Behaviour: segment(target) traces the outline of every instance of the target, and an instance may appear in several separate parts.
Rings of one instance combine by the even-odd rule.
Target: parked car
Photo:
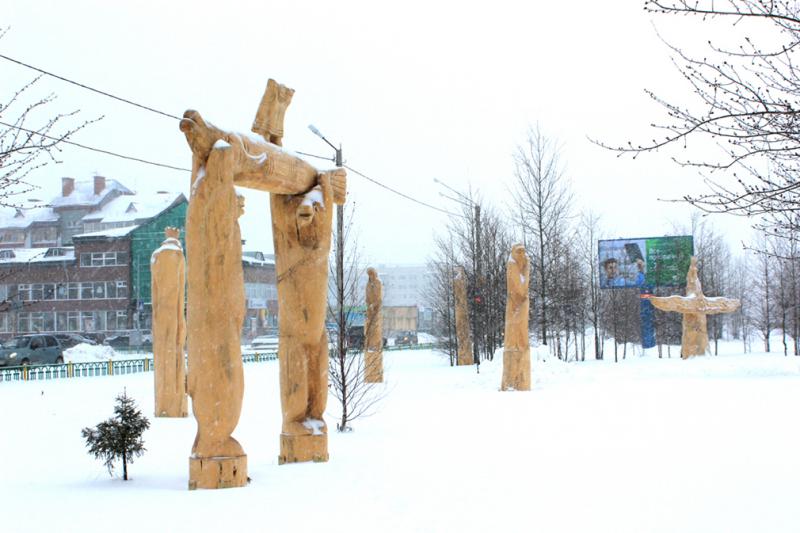
[[[250,342],[250,348],[254,350],[278,351],[279,337],[277,330],[265,332],[266,334],[256,337]]]
[[[56,336],[35,334],[15,337],[7,341],[0,346],[0,366],[23,366],[31,364],[62,364],[64,361],[62,348]]]
[[[107,337],[104,341],[104,344],[116,348],[125,348],[130,346],[130,335],[115,335]]]
[[[395,346],[406,345],[418,345],[418,338],[416,333],[411,331],[403,331],[398,334],[395,339]]]
[[[364,344],[364,326],[350,326],[347,331],[346,341],[345,343],[347,348],[350,349],[359,350],[363,348]]]
[[[56,334],[54,335],[59,341],[61,345],[62,349],[68,349],[82,343],[90,345],[96,345],[97,342],[82,335],[73,333],[65,333],[63,334]]]
[[[346,340],[346,345],[348,349],[361,350],[364,348],[365,339],[364,326],[351,326],[348,330]],[[384,337],[382,341],[385,348],[387,344],[387,339]]]

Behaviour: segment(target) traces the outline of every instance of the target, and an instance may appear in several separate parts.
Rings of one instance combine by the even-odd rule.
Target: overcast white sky
[[[513,173],[512,152],[534,122],[563,145],[562,158],[580,208],[591,207],[602,215],[606,237],[632,237],[671,234],[672,222],[687,218],[688,207],[657,201],[705,190],[698,173],[675,166],[664,153],[623,159],[590,143],[586,136],[611,141],[646,140],[655,134],[648,126],[665,115],[644,93],[646,87],[667,95],[687,92],[640,1],[494,2],[245,2],[149,2],[14,0],[4,3],[0,26],[12,27],[0,44],[0,53],[180,117],[187,108],[197,109],[207,120],[231,129],[248,132],[268,78],[272,77],[297,91],[286,115],[284,147],[328,156],[333,151],[306,128],[312,122],[332,141],[342,143],[346,164],[408,194],[453,211],[458,207],[442,197],[434,177],[462,191],[470,186],[500,209],[509,204]],[[81,109],[82,118],[106,117],[73,138],[77,142],[178,166],[190,166],[190,152],[176,121],[120,103],[46,77],[39,88],[59,94],[53,110]],[[355,208],[365,258],[374,263],[422,263],[432,253],[432,234],[446,223],[446,216],[394,195],[355,175],[349,176],[349,208]],[[95,172],[117,179],[139,191],[188,190],[189,174],[151,167],[69,147],[62,153],[63,164],[38,171],[33,179],[55,195],[63,175],[88,180]],[[248,193],[247,212],[241,222],[247,249],[272,250],[267,194]],[[0,102],[35,73],[0,59]],[[731,244],[747,237],[745,221],[714,218],[716,225],[729,233]],[[688,33],[687,20],[655,20],[665,37],[682,37]]]

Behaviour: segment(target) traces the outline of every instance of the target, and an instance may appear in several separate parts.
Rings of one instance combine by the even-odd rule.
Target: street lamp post
[[[344,205],[336,205],[337,230],[336,247],[336,276],[337,298],[338,330],[337,349],[341,357],[345,352],[346,326],[344,318],[344,284],[343,263],[344,241],[343,235]],[[335,150],[335,166],[343,167],[341,143],[338,148],[332,143],[326,139],[324,135],[313,125],[308,125],[309,130]]]

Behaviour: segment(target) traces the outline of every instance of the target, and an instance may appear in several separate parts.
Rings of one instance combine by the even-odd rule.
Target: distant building
[[[433,315],[429,296],[433,277],[426,265],[404,265],[378,264],[373,266],[376,270],[383,284],[383,302],[385,323],[384,328],[389,335],[397,331],[410,330],[429,331],[432,326]],[[365,271],[360,277],[357,291],[362,299],[366,289],[367,276]],[[418,316],[414,317],[409,308],[416,308]]]
[[[71,178],[62,178],[62,194],[47,203],[32,199],[22,208],[0,214],[0,336],[32,332],[82,332],[111,335],[132,330],[148,330],[152,327],[150,262],[152,253],[164,240],[164,229],[168,226],[184,229],[188,201],[182,193],[161,191],[153,194],[136,194],[117,182],[96,175],[92,181],[78,182]],[[257,334],[270,324],[270,319],[277,314],[274,262],[256,251],[243,257],[243,268],[248,299],[247,320],[242,331],[246,335]]]

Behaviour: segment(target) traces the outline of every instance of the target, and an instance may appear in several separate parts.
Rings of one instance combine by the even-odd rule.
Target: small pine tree
[[[142,434],[150,425],[149,421],[137,408],[133,399],[127,396],[125,391],[120,395],[116,397],[115,416],[99,424],[94,428],[84,428],[81,433],[91,454],[97,459],[103,459],[110,475],[113,474],[114,462],[121,457],[123,466],[123,479],[128,481],[127,468],[128,461],[132,463],[134,458],[143,455],[145,449],[143,445]]]

